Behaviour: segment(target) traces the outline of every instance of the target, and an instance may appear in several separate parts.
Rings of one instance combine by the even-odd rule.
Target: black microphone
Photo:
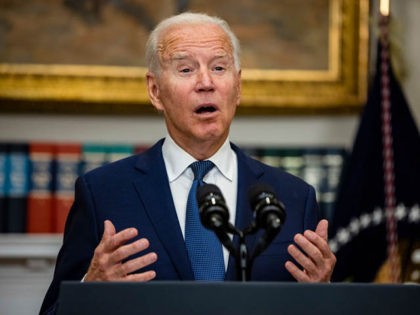
[[[265,250],[279,232],[285,221],[286,215],[284,205],[277,199],[273,190],[269,185],[263,184],[257,184],[251,188],[248,194],[250,203],[255,215],[255,228],[261,228],[265,231],[260,237],[254,249],[254,251],[250,259],[250,267],[255,257]]]
[[[225,202],[225,200],[220,190],[216,185],[212,184],[205,184],[198,187],[196,195],[197,199],[201,222],[207,229],[222,231],[226,231],[229,225],[229,212]]]
[[[232,241],[229,237],[227,233],[238,234],[238,232],[234,226],[229,222],[229,212],[223,196],[219,188],[213,184],[205,184],[198,187],[196,196],[198,204],[201,221],[204,227],[213,231],[226,249],[236,258],[238,254]]]
[[[271,232],[278,232],[281,228],[285,221],[286,217],[285,209],[283,204],[277,199],[273,190],[270,185],[262,184],[257,184],[251,188],[248,195],[251,206],[255,213],[255,217],[257,226]]]

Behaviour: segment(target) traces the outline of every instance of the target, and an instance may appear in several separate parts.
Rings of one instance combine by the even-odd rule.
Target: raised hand
[[[149,271],[137,273],[132,273],[157,261],[157,254],[152,252],[134,259],[123,261],[132,255],[141,252],[149,247],[149,241],[143,238],[128,244],[126,243],[138,235],[137,229],[133,228],[128,228],[117,233],[114,226],[111,221],[107,220],[104,223],[104,232],[101,240],[99,244],[96,248],[88,270],[83,281],[148,281],[153,279],[156,275],[155,271]]]
[[[332,252],[328,245],[328,220],[320,220],[315,231],[307,230],[302,234],[296,234],[294,240],[296,244],[289,245],[288,250],[289,253],[302,268],[300,268],[290,261],[285,262],[285,267],[298,282],[329,282],[336,262],[336,257]]]

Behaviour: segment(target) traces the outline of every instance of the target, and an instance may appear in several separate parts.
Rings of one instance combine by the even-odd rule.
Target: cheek
[[[226,94],[224,95],[229,95],[229,105],[235,105],[232,107],[235,107],[239,105],[240,97],[240,88],[237,86],[232,86],[225,91]]]
[[[180,84],[176,82],[167,85],[165,90],[164,91],[164,98],[165,102],[167,100],[171,103],[179,104],[180,103],[186,100],[188,93],[188,88],[186,84]]]

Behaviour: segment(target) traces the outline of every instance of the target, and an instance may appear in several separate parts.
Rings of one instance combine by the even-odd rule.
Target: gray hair
[[[186,24],[198,24],[207,23],[219,26],[227,35],[231,43],[233,51],[234,64],[236,69],[240,71],[240,45],[238,39],[231,29],[226,21],[218,17],[212,16],[202,13],[196,13],[186,12],[167,18],[158,24],[151,33],[146,44],[146,63],[150,72],[156,73],[160,70],[160,66],[157,53],[160,36],[166,29],[175,25]]]

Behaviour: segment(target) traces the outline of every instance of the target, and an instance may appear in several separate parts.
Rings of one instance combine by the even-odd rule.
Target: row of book
[[[144,151],[149,145],[140,145],[120,144],[116,145],[89,143],[59,143],[32,142],[28,143],[0,143],[0,233],[63,233],[66,218],[74,198],[74,184],[78,176],[107,163]],[[249,154],[265,163],[282,169],[302,178],[314,186],[316,190],[322,216],[326,218],[332,217],[336,191],[338,187],[341,170],[347,152],[341,148],[258,148],[254,147],[245,149]]]
[[[343,167],[346,161],[349,152],[343,147],[292,147],[288,148],[284,147],[266,147],[262,148],[248,148],[248,154],[269,165],[283,169],[283,170],[301,178],[313,186],[315,189],[320,210],[321,217],[331,221],[334,214],[335,201],[339,186]]]
[[[144,150],[145,146],[62,143],[30,142],[32,143],[0,143],[0,233],[62,233],[67,215],[74,198],[74,183],[79,175],[102,165]]]

